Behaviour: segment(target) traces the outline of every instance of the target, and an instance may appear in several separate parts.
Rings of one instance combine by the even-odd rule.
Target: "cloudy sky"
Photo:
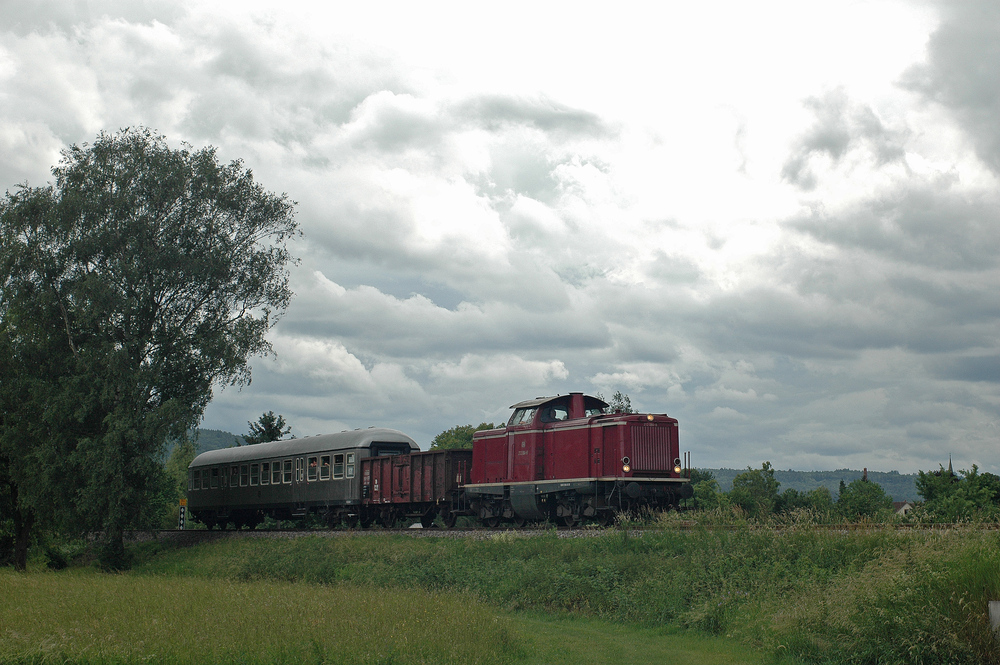
[[[271,336],[277,357],[256,361],[250,387],[218,391],[203,425],[240,433],[266,409],[282,413],[298,436],[376,425],[401,428],[426,448],[434,434],[457,424],[507,420],[509,405],[526,398],[575,391],[628,394],[640,410],[675,415],[695,466],[742,467],[769,460],[780,469],[934,470],[952,454],[956,467],[1000,472],[1000,8],[996,1],[638,2],[611,10],[607,3],[367,3],[0,0],[0,189],[46,183],[62,148],[132,124],[155,128],[173,144],[214,145],[225,160],[241,158],[264,186],[295,199],[302,230],[292,281],[297,298]]]

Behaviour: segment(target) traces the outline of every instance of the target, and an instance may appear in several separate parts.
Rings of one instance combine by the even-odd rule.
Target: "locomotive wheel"
[[[422,528],[430,528],[434,526],[434,520],[436,516],[436,511],[431,510],[421,516],[420,521]]]
[[[389,510],[384,512],[380,516],[380,522],[383,528],[390,529],[394,527],[396,521],[396,517],[393,511]]]
[[[359,520],[360,525],[362,529],[366,529],[370,527],[373,523],[373,516],[367,512],[363,512]]]
[[[448,511],[442,515],[442,522],[446,528],[454,528],[457,522],[458,517],[456,513]]]
[[[603,511],[598,514],[597,519],[598,524],[603,527],[609,527],[615,524],[615,512],[608,510],[607,511]]]
[[[355,529],[358,525],[360,520],[358,515],[347,515],[344,520],[347,528],[351,529]]]

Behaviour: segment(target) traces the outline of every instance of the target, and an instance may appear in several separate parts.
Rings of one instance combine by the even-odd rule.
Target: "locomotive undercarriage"
[[[690,497],[691,491],[689,483],[656,479],[624,479],[604,480],[582,479],[549,483],[522,483],[506,485],[484,485],[466,488],[471,510],[464,513],[474,516],[486,527],[496,527],[505,522],[518,526],[531,522],[549,521],[571,527],[589,521],[604,525],[611,525],[618,515],[649,510],[667,510],[678,506],[680,499]]]

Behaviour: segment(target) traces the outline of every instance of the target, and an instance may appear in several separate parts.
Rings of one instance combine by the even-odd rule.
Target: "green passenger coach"
[[[312,512],[320,513],[331,527],[344,523],[349,526],[356,525],[360,517],[361,458],[406,454],[420,450],[413,439],[399,431],[381,428],[358,430],[208,451],[197,456],[188,467],[188,508],[194,518],[211,528],[232,523],[236,528],[257,526],[267,515],[279,520],[302,517]]]

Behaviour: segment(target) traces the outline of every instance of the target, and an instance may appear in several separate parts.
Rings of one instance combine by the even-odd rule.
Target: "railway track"
[[[592,537],[615,533],[627,533],[634,537],[650,532],[688,531],[702,529],[714,531],[734,531],[744,529],[756,531],[773,531],[806,530],[850,532],[883,530],[908,531],[983,531],[1000,530],[1000,523],[960,524],[830,524],[800,525],[701,525],[691,520],[668,526],[654,526],[600,527],[594,526],[570,527],[547,525],[530,526],[519,528],[513,525],[507,525],[496,528],[472,527],[436,528],[422,528],[418,526],[407,528],[332,529],[273,529],[231,530],[179,529],[130,532],[128,539],[135,542],[160,539],[190,544],[230,538],[296,538],[309,536],[324,537],[379,537],[392,536],[452,538],[474,538],[485,539],[505,534],[515,534],[519,537],[534,537],[555,533],[560,537]]]

